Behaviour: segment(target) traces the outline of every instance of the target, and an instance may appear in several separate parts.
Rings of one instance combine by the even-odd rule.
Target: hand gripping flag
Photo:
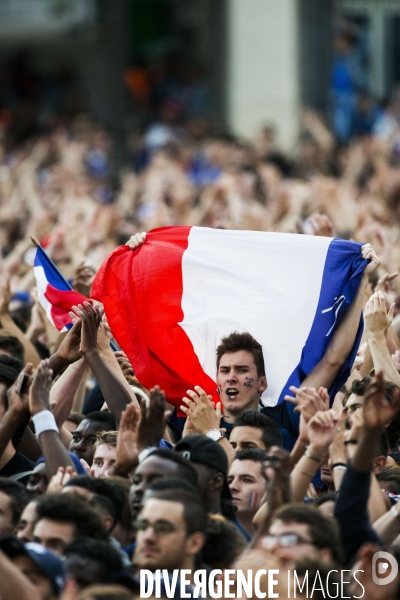
[[[73,290],[46,253],[39,245],[36,251],[34,263],[34,272],[37,286],[39,302],[44,309],[49,320],[58,331],[65,331],[72,327],[72,321],[69,314],[73,305],[81,304],[85,301],[89,301],[89,298]]]
[[[302,235],[245,231],[231,231],[194,227],[167,227],[150,231],[143,246],[133,252],[126,246],[118,247],[101,266],[92,287],[92,296],[103,303],[108,321],[116,339],[131,361],[138,379],[147,387],[159,384],[165,391],[169,402],[179,405],[187,390],[198,384],[216,399],[216,349],[222,337],[236,331],[247,331],[262,344],[268,387],[261,400],[268,407],[281,403],[290,385],[298,385],[321,359],[343,315],[355,296],[367,261],[363,261],[359,244],[343,240]],[[345,381],[354,358],[362,330],[361,321],[358,336],[352,353],[330,392],[335,393]]]

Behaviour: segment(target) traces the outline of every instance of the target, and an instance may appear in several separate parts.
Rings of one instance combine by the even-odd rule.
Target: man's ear
[[[205,537],[203,533],[199,532],[196,532],[188,536],[186,543],[186,551],[188,555],[195,556],[201,550],[204,545],[205,541]]]
[[[374,459],[373,464],[373,471],[374,475],[378,475],[383,469],[386,465],[387,460],[385,456],[379,456]]]
[[[213,492],[217,491],[222,489],[224,481],[224,477],[223,473],[219,472],[218,472],[211,478],[209,486],[210,491]]]
[[[260,393],[264,392],[266,390],[268,386],[266,376],[262,376],[260,379],[259,389],[258,387],[258,389]]]

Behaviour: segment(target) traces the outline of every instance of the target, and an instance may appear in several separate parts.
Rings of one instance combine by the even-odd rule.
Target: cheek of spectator
[[[12,534],[14,530],[13,518],[12,499],[5,493],[0,491],[0,537],[6,535]]]
[[[36,501],[31,501],[24,509],[20,518],[18,525],[17,537],[24,543],[31,542],[33,541],[33,529],[35,522],[37,518],[36,507]]]

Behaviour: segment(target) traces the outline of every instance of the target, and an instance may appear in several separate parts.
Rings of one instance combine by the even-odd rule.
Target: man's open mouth
[[[226,393],[227,397],[231,400],[233,400],[238,396],[239,392],[236,388],[233,388],[231,387],[226,389]]]

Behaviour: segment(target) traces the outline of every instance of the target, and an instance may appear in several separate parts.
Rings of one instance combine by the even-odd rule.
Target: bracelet
[[[347,465],[343,463],[339,463],[339,462],[332,465],[332,471],[336,469],[345,470],[347,469]]]
[[[57,434],[59,431],[58,427],[57,427],[54,415],[50,410],[44,410],[31,417],[35,427],[35,433],[38,438],[43,432],[48,431],[55,431]]]
[[[390,510],[391,510],[392,514],[398,519],[400,520],[400,514],[396,509],[396,505],[393,505]]]
[[[323,461],[325,454],[321,455],[320,455],[309,450],[309,446],[308,446],[304,455],[306,458],[311,459],[319,463]]]
[[[358,440],[346,440],[344,443],[345,447],[347,445],[354,445],[352,444],[356,445],[358,444]]]

